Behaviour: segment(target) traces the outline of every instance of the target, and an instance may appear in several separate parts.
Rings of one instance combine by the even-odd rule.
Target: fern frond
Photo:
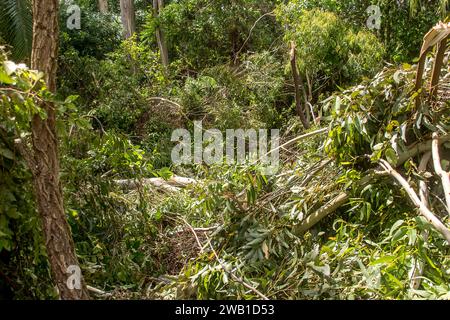
[[[12,47],[12,58],[17,61],[22,60],[30,56],[32,44],[32,17],[31,0],[0,0],[0,36],[6,43]]]

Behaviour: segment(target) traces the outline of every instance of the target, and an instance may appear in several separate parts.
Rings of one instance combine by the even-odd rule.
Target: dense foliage
[[[124,40],[118,1],[108,1],[110,11],[99,14],[96,1],[80,0],[82,28],[70,30],[65,27],[67,3],[61,3],[57,93],[49,93],[39,71],[29,69],[31,42],[31,16],[29,0],[0,2],[0,71],[0,298],[56,298],[33,190],[33,180],[24,151],[32,145],[30,123],[35,115],[45,118],[41,103],[54,103],[57,115],[61,183],[64,196],[64,208],[86,283],[105,292],[96,298],[219,299],[450,299],[450,253],[448,243],[416,209],[406,193],[388,174],[379,172],[381,160],[386,159],[417,191],[425,181],[430,195],[429,207],[448,228],[449,224],[442,184],[431,163],[422,171],[420,154],[408,155],[412,147],[431,139],[433,132],[448,138],[450,123],[448,48],[446,52],[436,99],[426,93],[437,53],[430,51],[425,62],[424,86],[417,92],[415,86],[418,58],[424,34],[448,13],[448,1],[377,1],[381,11],[381,29],[372,29],[367,26],[372,1],[336,0],[207,0],[167,1],[157,16],[149,1],[135,1],[136,34]],[[182,127],[192,134],[195,121],[202,120],[204,130],[214,128],[224,133],[227,129],[276,128],[281,129],[281,164],[275,175],[262,175],[258,161],[242,165],[216,164],[173,165],[171,132]],[[302,77],[301,102],[312,114],[310,130],[304,130],[295,107],[297,94],[292,71],[292,45],[296,48],[298,74]],[[308,219],[329,206],[344,193],[345,201],[307,230],[300,231]],[[157,33],[162,32],[168,49],[169,65],[162,65]],[[448,140],[440,145],[442,167],[449,171],[450,156]],[[191,178],[194,183],[167,185],[176,176]],[[410,284],[419,271],[419,286]],[[309,132],[308,138],[290,140]],[[423,103],[416,104],[419,94]]]

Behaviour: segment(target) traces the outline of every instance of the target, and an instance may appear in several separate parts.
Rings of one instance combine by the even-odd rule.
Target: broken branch
[[[450,245],[450,231],[427,207],[419,198],[414,190],[404,178],[394,169],[391,166],[386,160],[380,159],[380,162],[382,166],[392,177],[396,179],[407,193],[409,197],[414,204],[419,210],[419,211],[434,227],[438,231],[442,234]]]
[[[450,182],[449,173],[443,170],[440,159],[439,150],[439,138],[437,133],[433,133],[432,148],[432,153],[434,169],[436,173],[441,179],[441,181],[443,188],[446,204],[446,208],[449,215],[450,215]]]

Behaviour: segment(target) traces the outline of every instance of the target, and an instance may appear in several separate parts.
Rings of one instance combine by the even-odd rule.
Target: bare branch
[[[393,177],[397,180],[407,193],[409,197],[414,204],[419,210],[420,213],[433,225],[435,229],[441,233],[450,245],[450,230],[430,211],[424,203],[423,204],[414,190],[404,178],[394,169],[391,166],[386,160],[380,159],[381,166]]]
[[[108,296],[112,296],[112,294],[96,288],[88,285],[86,287],[88,291],[92,292],[93,293],[98,295],[107,297]]]
[[[350,197],[349,193],[343,191],[339,194],[333,199],[316,211],[310,215],[298,226],[294,228],[294,233],[299,234],[304,233],[324,218],[334,212],[342,206],[346,204]],[[386,175],[384,171],[368,170],[365,174],[363,178],[357,183],[357,187],[361,188],[365,186],[378,176]]]
[[[160,188],[167,191],[174,192],[180,191],[180,187],[185,187],[191,184],[196,183],[196,180],[189,178],[177,176],[172,176],[170,179],[166,180],[162,178],[155,178],[133,179],[129,179],[115,180],[114,182],[118,185],[127,188],[131,189],[135,189],[142,185],[151,185],[155,187]]]
[[[421,202],[429,208],[429,194],[426,181],[425,179],[421,179],[419,182],[419,195]],[[431,152],[426,152],[422,157],[418,168],[419,172],[425,172],[430,159],[431,159]]]
[[[195,229],[189,224],[185,218],[180,215],[178,215],[178,218],[184,222],[188,227],[193,234],[198,245],[200,250],[200,253],[202,253],[204,252],[202,244],[199,239]]]
[[[305,129],[309,129],[310,127],[309,123],[305,115],[305,110],[307,115],[309,113],[306,105],[302,107],[300,88],[304,89],[303,80],[298,72],[296,60],[296,52],[295,43],[291,40],[291,44],[290,59],[292,72],[294,83],[295,95],[296,111]]]
[[[440,159],[439,150],[439,138],[437,133],[433,133],[432,148],[432,153],[434,169],[436,173],[441,179],[443,189],[446,203],[446,208],[449,215],[450,215],[450,182],[449,173],[445,172],[442,168]]]
[[[293,143],[319,134],[328,132],[328,128],[322,128],[317,130],[316,130],[296,137],[269,151],[263,156],[261,156],[255,161],[250,165],[252,165],[256,164],[261,159],[266,156],[267,156],[273,152],[292,144]]]
[[[342,192],[336,197],[318,210],[307,217],[304,222],[295,229],[294,234],[300,234],[305,232],[325,217],[335,211],[344,204],[348,201],[349,197],[348,193]]]
[[[412,146],[410,146],[406,152],[400,154],[396,166],[397,167],[399,166],[409,159],[417,155],[431,150],[432,148],[432,140],[428,140],[423,142],[417,143]],[[446,134],[438,138],[438,143],[439,145],[445,142],[450,141],[450,134]]]

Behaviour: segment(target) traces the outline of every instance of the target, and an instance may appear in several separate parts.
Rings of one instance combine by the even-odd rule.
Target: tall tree
[[[135,12],[133,0],[120,0],[121,19],[123,26],[124,38],[127,39],[132,36],[135,32],[136,31],[135,20]]]
[[[106,0],[98,0],[98,7],[100,12],[104,14],[108,12],[108,1]]]
[[[76,256],[69,226],[65,216],[63,201],[62,190],[59,179],[58,143],[56,129],[56,119],[55,106],[51,103],[44,103],[41,107],[45,110],[47,118],[43,119],[37,114],[32,121],[33,165],[31,166],[38,210],[42,223],[46,247],[53,277],[62,299],[88,299],[89,296],[80,272],[79,277],[80,289],[70,289],[68,285],[70,265],[78,268],[79,264]],[[33,32],[31,62],[31,68],[45,72],[45,81],[49,90],[53,92],[56,90],[56,78],[59,28],[58,19],[59,0],[33,0]]]
[[[168,66],[169,62],[168,51],[165,39],[164,33],[160,25],[159,24],[156,30],[156,37],[158,45],[160,51],[161,59],[163,66]],[[153,0],[153,8],[155,17],[158,17],[161,11],[164,7],[164,0]]]

